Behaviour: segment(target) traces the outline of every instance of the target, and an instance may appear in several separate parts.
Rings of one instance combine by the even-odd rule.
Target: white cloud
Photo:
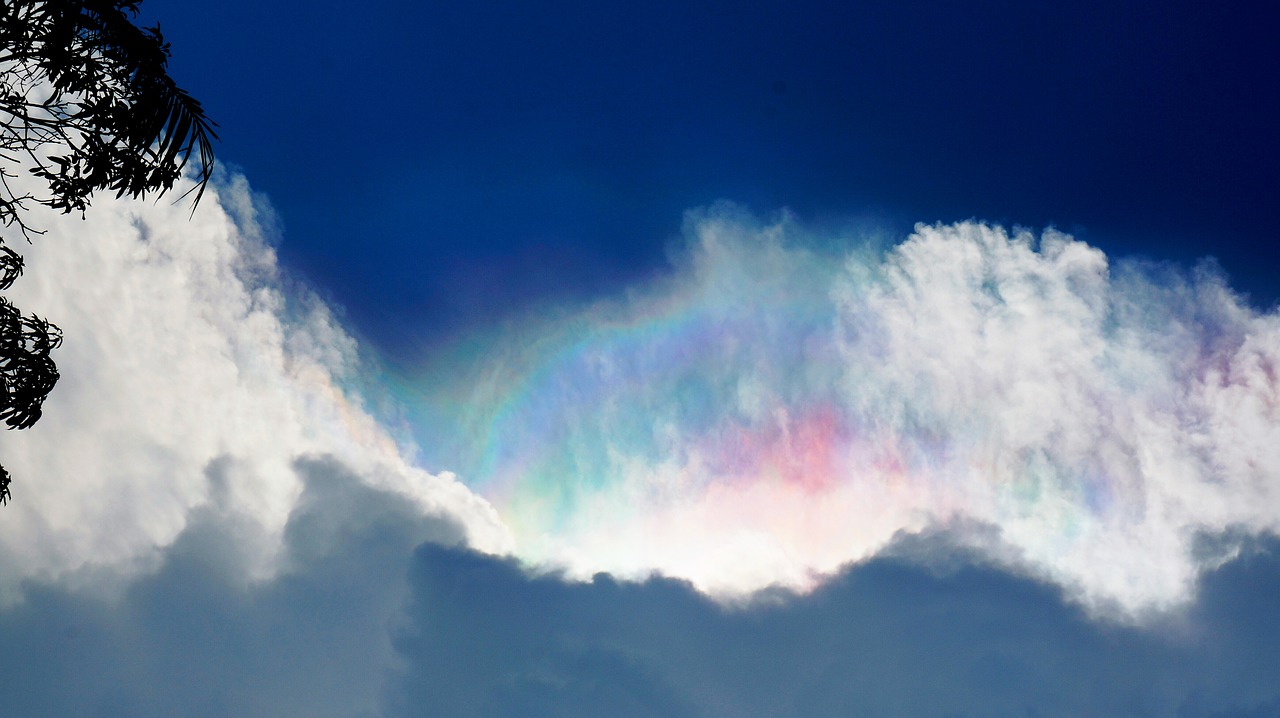
[[[279,283],[274,253],[263,240],[254,198],[239,177],[209,193],[192,217],[189,205],[97,199],[84,222],[75,216],[40,217],[50,231],[25,248],[27,271],[10,294],[16,306],[59,324],[67,339],[55,356],[63,377],[46,403],[44,418],[32,429],[0,436],[0,457],[14,476],[13,497],[0,522],[0,591],[11,601],[18,581],[148,565],[187,524],[194,508],[208,504],[249,519],[271,538],[252,550],[253,573],[269,573],[279,534],[302,488],[293,466],[299,456],[333,454],[374,485],[400,492],[429,512],[449,514],[466,527],[471,543],[484,550],[503,550],[508,539],[491,508],[447,475],[433,476],[408,464],[394,442],[343,388],[343,379],[355,370],[354,344],[320,302],[305,296],[286,296]]]
[[[1091,607],[1116,606],[1129,615],[1182,603],[1192,595],[1202,564],[1193,548],[1201,534],[1276,532],[1280,518],[1280,317],[1248,308],[1214,273],[1110,262],[1103,252],[1051,229],[1040,236],[971,222],[919,227],[905,242],[882,252],[844,241],[845,250],[827,251],[790,218],[764,226],[735,209],[721,207],[691,216],[688,252],[669,279],[528,332],[535,340],[504,347],[466,411],[461,430],[476,438],[475,461],[458,469],[487,490],[517,531],[517,552],[534,562],[565,566],[578,577],[604,570],[635,578],[653,571],[684,578],[715,595],[736,596],[773,584],[807,588],[842,565],[872,556],[899,532],[975,522],[997,527],[1000,545],[975,537],[995,557],[1059,584]]]
[[[1110,262],[1102,252],[1052,230],[1039,237],[974,223],[921,227],[891,250],[824,250],[790,218],[766,226],[723,206],[690,216],[690,248],[669,278],[632,289],[626,298],[555,318],[529,317],[518,340],[477,345],[475,394],[447,411],[459,471],[497,504],[502,516],[452,477],[420,471],[343,385],[356,371],[355,346],[319,300],[284,293],[253,197],[241,179],[209,196],[192,219],[184,206],[101,200],[87,218],[51,217],[49,234],[27,249],[28,270],[11,295],[16,304],[60,324],[68,339],[56,356],[64,376],[34,429],[2,435],[0,457],[15,476],[15,497],[0,523],[0,592],[11,602],[24,579],[98,581],[127,578],[156,561],[202,507],[251,526],[245,548],[249,575],[272,575],[281,533],[301,493],[297,459],[326,453],[376,488],[391,490],[465,527],[470,545],[589,575],[600,570],[637,578],[655,571],[689,580],[712,595],[732,597],[775,584],[809,589],[843,565],[875,555],[899,533],[976,523],[996,527],[1001,543],[973,539],[995,557],[1059,584],[1091,607],[1115,605],[1130,615],[1187,601],[1201,570],[1222,556],[1200,557],[1194,547],[1201,533],[1265,533],[1280,530],[1280,317],[1251,310],[1215,274]]]

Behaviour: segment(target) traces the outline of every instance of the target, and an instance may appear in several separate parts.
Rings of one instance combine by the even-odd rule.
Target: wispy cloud
[[[1188,600],[1200,570],[1218,560],[1195,549],[1202,534],[1274,532],[1280,525],[1280,316],[1251,309],[1208,264],[1192,270],[1107,258],[1103,252],[1051,229],[1040,235],[973,222],[924,226],[895,246],[874,247],[856,236],[817,236],[790,218],[761,223],[735,207],[722,206],[690,215],[686,248],[670,276],[611,301],[552,318],[534,315],[494,336],[467,342],[475,389],[457,397],[456,469],[496,503],[517,534],[517,551],[529,561],[559,565],[584,578],[599,570],[637,578],[658,570],[721,596],[737,596],[774,584],[806,589],[847,562],[869,558],[899,533],[966,522],[996,528],[973,538],[1006,564],[1059,583],[1093,608],[1115,607],[1131,616]]]

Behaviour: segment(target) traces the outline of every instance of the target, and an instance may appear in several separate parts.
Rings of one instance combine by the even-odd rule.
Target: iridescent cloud
[[[1253,310],[1210,267],[1188,270],[1109,259],[1099,250],[1051,229],[1040,235],[973,222],[925,226],[887,250],[849,237],[815,237],[789,218],[766,224],[723,205],[689,215],[688,248],[670,275],[611,301],[550,316],[547,310],[457,344],[450,365],[465,372],[436,374],[417,424],[468,484],[493,501],[516,535],[517,553],[535,565],[559,566],[580,577],[602,570],[630,577],[656,572],[688,579],[709,593],[732,598],[772,584],[804,590],[840,566],[876,554],[896,535],[948,524],[995,527],[999,540],[982,544],[994,559],[1058,583],[1090,607],[1114,606],[1129,614],[1177,604],[1189,597],[1207,558],[1194,547],[1203,534],[1275,531],[1280,522],[1280,316]]]

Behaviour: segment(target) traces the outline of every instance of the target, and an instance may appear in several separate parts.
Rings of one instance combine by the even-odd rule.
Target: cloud
[[[449,476],[423,473],[358,403],[356,348],[319,301],[283,290],[252,194],[233,181],[188,222],[185,208],[102,201],[88,223],[61,217],[31,249],[17,304],[61,323],[69,339],[58,357],[65,377],[35,429],[2,437],[17,491],[0,524],[0,705],[20,716],[192,716],[631,715],[1276,715],[1280,641],[1271,601],[1280,572],[1276,540],[1252,538],[1270,526],[1268,465],[1250,462],[1270,438],[1267,373],[1273,318],[1245,307],[1216,277],[1106,262],[1097,251],[1054,234],[1038,240],[975,224],[924,228],[897,249],[832,253],[791,223],[768,225],[719,209],[692,221],[695,242],[675,273],[615,303],[524,325],[501,363],[475,362],[464,398],[480,397],[459,428],[487,427],[474,481],[508,512],[526,558],[547,548],[530,529],[544,528],[579,574],[529,573],[524,562],[483,553],[513,546],[492,507]],[[1098,622],[1078,605],[1081,595],[1147,605],[1125,582],[1163,575],[1170,564],[1179,580],[1150,590],[1185,602],[1138,625]],[[624,578],[684,565],[695,579],[749,570],[747,586],[797,580],[809,593],[773,589],[728,606],[678,577]],[[1180,448],[1190,463],[1181,473],[1091,474],[1067,469],[1132,467],[1132,447]],[[1014,448],[979,465],[1044,473],[983,483],[979,473],[947,473],[1000,441]],[[1100,422],[1097,453],[1075,451],[1076,433]],[[1091,573],[1078,561],[1110,546],[1116,552]],[[866,471],[851,490],[840,485],[847,461]],[[579,572],[615,565],[621,576]],[[653,446],[672,458],[654,465]]]
[[[1147,715],[1214,716],[1276,715],[1280,707],[1277,625],[1267,592],[1280,576],[1276,541],[1254,544],[1247,557],[1206,574],[1202,598],[1193,611],[1158,626],[1138,628],[1096,623],[1066,599],[1058,589],[973,560],[945,531],[922,539],[932,555],[954,554],[954,570],[936,572],[909,560],[883,556],[847,569],[808,595],[731,610],[711,601],[684,582],[656,578],[640,583],[618,582],[603,574],[588,582],[566,582],[553,577],[531,578],[512,562],[427,544],[414,557],[409,623],[395,642],[406,664],[387,697],[384,716],[522,716],[617,715],[638,716],[994,716]]]
[[[261,578],[274,572],[281,532],[303,489],[293,466],[302,457],[320,453],[336,456],[369,483],[394,489],[426,513],[446,512],[463,525],[473,546],[503,550],[508,537],[490,507],[447,475],[434,476],[415,467],[348,389],[358,370],[355,345],[323,304],[303,292],[284,291],[273,252],[262,235],[271,218],[242,178],[231,178],[205,199],[193,216],[188,206],[99,199],[83,221],[74,216],[46,217],[49,232],[24,249],[28,271],[11,292],[15,304],[61,325],[67,339],[56,355],[63,378],[45,405],[45,417],[30,431],[0,435],[4,463],[15,476],[14,497],[0,524],[0,599],[13,602],[23,581],[32,578],[103,583],[155,567],[163,549],[185,530],[195,512],[211,505],[242,518],[261,531],[243,551],[247,574]]]
[[[190,219],[182,206],[102,201],[86,221],[59,216],[27,254],[30,270],[13,295],[19,305],[62,324],[69,340],[58,356],[64,376],[39,425],[0,443],[20,493],[0,528],[0,597],[12,602],[28,578],[124,585],[135,572],[151,570],[197,509],[213,506],[261,529],[242,554],[247,577],[260,580],[276,571],[281,532],[303,487],[292,466],[303,456],[331,454],[371,485],[393,488],[427,512],[454,515],[477,549],[515,552],[532,565],[563,567],[580,580],[602,570],[635,580],[655,572],[687,580],[716,597],[738,599],[771,585],[810,590],[847,563],[871,558],[897,535],[939,527],[982,526],[962,535],[1007,566],[1057,583],[1092,610],[1134,618],[1190,600],[1198,574],[1232,555],[1239,537],[1277,531],[1280,430],[1274,374],[1280,354],[1280,318],[1251,308],[1208,266],[1191,271],[1108,258],[1102,252],[1051,230],[1039,236],[971,222],[920,227],[905,242],[880,248],[853,237],[817,236],[786,215],[765,223],[728,204],[689,214],[686,244],[671,273],[582,310],[547,311],[498,328],[502,336],[467,340],[466,372],[439,372],[449,390],[426,389],[441,421],[420,422],[439,461],[457,469],[482,499],[451,476],[422,472],[359,403],[357,347],[318,299],[283,288],[268,241],[269,211],[241,179],[231,179]]]
[[[247,537],[261,538],[262,526],[211,507],[193,511],[180,535],[163,550],[154,571],[133,577],[116,597],[58,582],[30,582],[24,589],[24,602],[0,613],[0,665],[4,667],[3,704],[15,715],[355,716],[376,714],[384,678],[396,662],[387,626],[406,595],[405,568],[414,547],[425,541],[457,543],[468,533],[452,516],[427,517],[396,493],[374,489],[331,456],[300,460],[294,468],[304,487],[284,527],[279,570],[269,579],[247,583],[238,554],[245,550]]]
[[[670,276],[631,290],[625,297],[553,316],[543,312],[460,344],[458,365],[473,365],[446,421],[430,424],[429,433],[456,433],[446,448],[459,474],[494,501],[517,534],[517,551],[530,563],[564,567],[581,579],[601,570],[639,579],[656,570],[726,598],[774,585],[808,589],[847,563],[875,556],[896,534],[961,524],[995,527],[972,538],[1008,565],[1058,583],[1091,608],[1130,616],[1173,607],[1191,598],[1198,572],[1222,558],[1196,555],[1202,535],[1274,533],[1280,525],[1280,315],[1253,310],[1208,264],[1192,270],[1107,258],[1103,252],[1051,229],[1040,235],[972,222],[918,227],[903,243],[879,248],[856,236],[814,235],[790,217],[764,223],[730,205],[690,214],[686,248]]]
[[[1280,583],[1280,543],[1252,541],[1240,558],[1204,575],[1199,601],[1189,611],[1141,628],[1094,622],[1054,586],[1012,574],[973,556],[961,537],[942,532],[913,537],[900,551],[955,559],[932,567],[888,554],[849,568],[807,595],[763,597],[751,605],[728,609],[681,581],[657,578],[631,583],[602,574],[585,583],[529,574],[515,560],[476,553],[458,544],[466,529],[446,516],[426,517],[395,493],[371,487],[333,457],[314,457],[294,466],[305,487],[283,530],[280,569],[271,579],[247,583],[235,555],[254,526],[210,508],[198,509],[151,573],[136,575],[116,596],[62,582],[28,582],[24,601],[0,612],[0,703],[21,716],[379,716],[814,716],[1178,715],[1182,718],[1277,715],[1280,635],[1272,598]]]

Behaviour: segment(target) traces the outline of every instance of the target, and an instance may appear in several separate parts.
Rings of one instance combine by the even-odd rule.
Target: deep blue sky
[[[146,0],[143,19],[159,18],[176,51],[171,70],[222,125],[221,159],[241,167],[278,208],[286,235],[281,253],[287,265],[344,307],[359,330],[393,355],[407,359],[442,334],[493,319],[536,297],[599,294],[660,267],[685,209],[728,198],[765,214],[786,206],[811,223],[866,220],[904,232],[912,223],[970,218],[1068,229],[1114,254],[1140,254],[1186,262],[1211,253],[1258,303],[1272,304],[1280,211],[1280,94],[1277,26],[1265,3],[1143,2],[695,2],[602,3],[577,0],[443,3],[382,0],[357,6],[325,0],[306,4],[236,0],[213,3]]]
[[[746,606],[724,607],[678,579],[565,581],[462,546],[481,509],[419,475],[385,476],[382,452],[402,453],[333,389],[319,362],[346,349],[345,337],[278,317],[276,285],[244,277],[226,231],[200,261],[171,262],[166,242],[142,253],[136,236],[174,223],[117,208],[92,230],[108,251],[58,254],[79,260],[22,281],[74,299],[50,317],[70,329],[58,360],[65,374],[34,437],[57,449],[27,452],[33,477],[3,511],[53,505],[47,516],[21,512],[0,534],[22,600],[0,606],[0,714],[17,716],[730,716],[1085,716],[1280,718],[1280,538],[1271,533],[1280,474],[1264,446],[1276,427],[1275,335],[1242,336],[1276,318],[1220,321],[1235,305],[1158,314],[1190,319],[1174,333],[1207,358],[1187,390],[1156,367],[1149,399],[1121,373],[1115,418],[1082,387],[1083,453],[1142,465],[1115,481],[1117,551],[1149,551],[1155,576],[1171,553],[1190,551],[1207,566],[1184,603],[1136,622],[1086,610],[1071,581],[1000,542],[1001,525],[904,527],[877,556],[845,567],[806,596],[768,590]],[[662,268],[685,211],[727,198],[765,216],[787,206],[809,227],[861,225],[906,233],[913,223],[977,219],[1069,230],[1109,252],[1189,263],[1210,253],[1260,306],[1277,302],[1280,219],[1280,29],[1265,3],[1153,2],[599,2],[145,0],[143,22],[160,19],[175,52],[171,73],[221,122],[219,156],[271,199],[281,222],[280,254],[287,272],[344,308],[353,331],[404,377],[439,343],[538,302],[612,294]],[[1017,516],[1050,517],[1046,542],[1091,528],[1066,508]],[[1101,472],[1068,480],[1091,510],[1111,500]],[[593,411],[538,414],[534,391],[515,420],[555,428]],[[1156,408],[1132,441],[1102,442],[1151,401]],[[274,535],[262,516],[282,522],[277,574],[257,577]],[[392,488],[402,479],[441,513],[428,516]],[[1195,546],[1147,541],[1152,521]],[[142,540],[119,578],[106,560]],[[1031,438],[998,449],[1044,459]],[[1214,468],[1176,467],[1166,445]],[[437,382],[467,389],[467,374],[441,372]],[[1175,524],[1181,503],[1204,511]],[[458,456],[441,456],[439,468],[460,470]],[[1117,566],[1083,559],[1101,574]]]

